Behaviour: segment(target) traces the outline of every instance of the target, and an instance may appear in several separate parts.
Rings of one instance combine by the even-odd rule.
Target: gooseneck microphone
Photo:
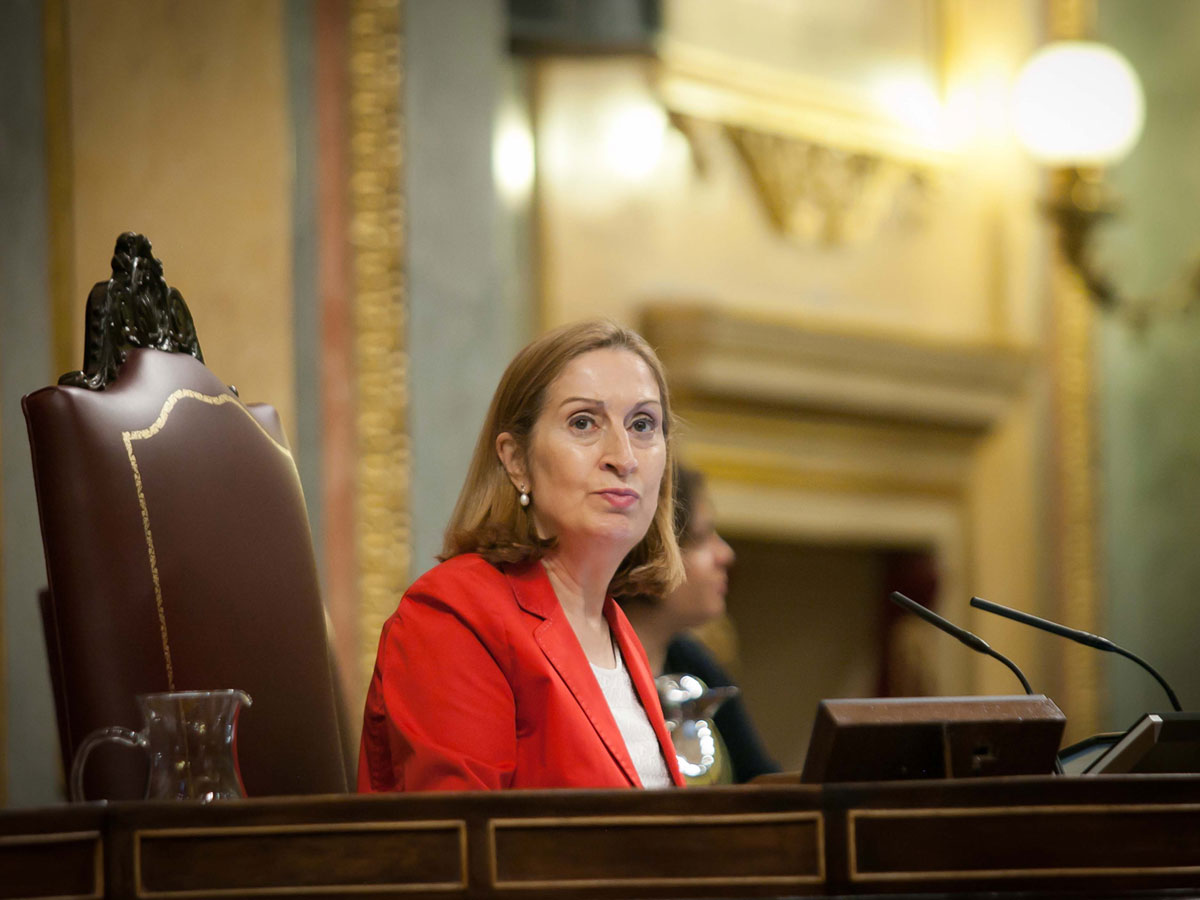
[[[1099,650],[1116,653],[1133,661],[1150,673],[1164,689],[1175,711],[1183,711],[1175,693],[1160,674],[1144,660],[1103,637],[1087,632],[1069,627],[977,597],[971,597],[970,606],[1058,635]]]
[[[922,618],[937,628],[950,635],[974,650],[997,659],[1009,668],[1019,679],[1026,693],[1030,695],[1034,693],[1025,676],[1011,660],[991,648],[984,640],[952,623],[901,593],[893,591],[889,596],[892,601]]]

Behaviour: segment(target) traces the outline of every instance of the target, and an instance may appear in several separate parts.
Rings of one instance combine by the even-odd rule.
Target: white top
[[[633,763],[643,786],[647,788],[661,788],[673,786],[657,737],[634,689],[620,652],[615,651],[616,667],[609,670],[592,664],[592,668],[620,730]]]

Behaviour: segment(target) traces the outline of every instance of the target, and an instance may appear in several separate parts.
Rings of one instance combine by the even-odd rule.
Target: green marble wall
[[[1200,306],[1189,315],[1161,318],[1140,332],[1110,318],[1100,321],[1097,345],[1098,405],[1103,556],[1106,560],[1106,632],[1114,641],[1146,657],[1172,683],[1186,710],[1200,702]],[[1124,52],[1141,76],[1147,97],[1147,120],[1142,140],[1130,157],[1111,172],[1111,182],[1126,204],[1120,219],[1105,228],[1099,255],[1125,292],[1133,296],[1161,295],[1200,251],[1200,4],[1188,0],[1102,0],[1098,25],[1102,38]],[[1140,713],[1170,708],[1155,682],[1131,663],[1114,657],[1108,665],[1110,727],[1127,727]]]
[[[41,0],[17,0],[0,4],[0,515],[0,721],[7,745],[0,749],[0,796],[9,806],[36,806],[58,800],[60,779],[56,725],[37,596],[46,581],[28,441],[20,401],[22,396],[53,381],[49,292],[49,222],[47,212],[47,176],[44,157],[45,123]]]

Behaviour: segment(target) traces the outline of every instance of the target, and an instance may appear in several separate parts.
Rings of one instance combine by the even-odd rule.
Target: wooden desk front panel
[[[8,812],[0,816],[0,898],[99,898],[104,896],[103,840],[104,812],[96,807],[63,807],[54,809]]]
[[[1128,891],[1200,887],[1200,779],[1189,776],[1136,776],[1119,778],[1023,778],[828,787],[823,805],[845,853],[830,881],[832,888],[849,893],[927,890],[953,892],[970,890],[1059,892],[1072,889],[1115,895]]]
[[[409,897],[526,900],[827,895],[988,892],[996,896],[1049,897],[1072,891],[1110,898],[1200,888],[1200,778],[1188,776],[1124,776],[1109,778],[1023,778],[828,786],[776,785],[652,792],[614,791],[274,798],[213,804],[134,803],[0,814],[0,897],[226,898],[231,897]]]
[[[824,891],[824,830],[817,787],[741,791],[574,792],[299,798],[208,805],[124,804],[113,807],[109,831],[111,895],[144,898],[256,897],[277,896],[335,897],[356,896],[553,898],[787,896]]]

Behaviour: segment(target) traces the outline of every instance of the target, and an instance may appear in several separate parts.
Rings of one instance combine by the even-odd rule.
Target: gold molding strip
[[[165,828],[135,830],[132,835],[135,896],[139,898],[181,898],[227,896],[284,896],[318,894],[340,894],[446,892],[465,890],[468,884],[467,832],[465,820],[423,820],[396,822],[339,822],[284,825]],[[192,890],[148,891],[142,881],[142,843],[159,839],[302,835],[327,833],[406,832],[419,830],[453,832],[458,836],[460,880],[453,882],[427,882],[408,884],[367,884],[270,886],[257,888],[203,888]]]
[[[43,17],[46,168],[48,202],[49,280],[53,373],[70,371],[79,358],[74,352],[76,336],[82,338],[81,329],[77,332],[74,268],[75,232],[74,209],[74,158],[71,94],[71,62],[69,48],[69,13],[67,0],[43,0]]]
[[[913,495],[965,503],[968,493],[965,485],[941,482],[931,479],[886,473],[867,473],[855,471],[824,471],[798,464],[783,452],[759,451],[741,447],[722,446],[695,441],[687,445],[686,456],[688,462],[700,469],[710,478],[763,487],[820,493],[884,497]]]
[[[1095,633],[1102,632],[1097,545],[1096,459],[1093,414],[1094,387],[1093,308],[1080,279],[1056,253],[1051,272],[1051,315],[1052,393],[1054,444],[1052,482],[1055,492],[1057,558],[1053,564],[1056,618],[1076,628]],[[1079,737],[1099,731],[1101,654],[1071,642],[1059,654],[1060,691],[1072,734]]]
[[[826,878],[825,857],[824,816],[818,811],[809,812],[717,815],[597,816],[493,819],[488,822],[488,861],[492,886],[498,890],[544,889],[555,888],[638,887],[643,888],[694,885],[743,885],[822,884]],[[814,875],[657,877],[526,880],[507,881],[500,879],[497,846],[497,831],[504,829],[561,829],[574,827],[589,827],[687,825],[711,826],[718,825],[787,824],[812,823],[816,829],[815,852],[817,871]]]
[[[131,468],[140,509],[161,637],[168,688],[173,691],[175,687],[169,637],[156,553],[142,478],[133,446],[133,441],[149,439],[161,432],[178,402],[183,399],[193,399],[215,407],[233,403],[234,407],[242,412],[274,446],[292,460],[291,452],[273,437],[233,394],[208,395],[189,389],[178,389],[166,398],[155,421],[146,429],[122,432],[122,439]]]
[[[350,235],[352,258],[357,417],[355,426],[358,452],[355,476],[355,539],[359,565],[361,661],[366,678],[372,672],[379,630],[407,585],[410,560],[410,445],[407,429],[407,303],[404,266],[403,125],[403,0],[352,0],[349,23]]]
[[[1126,805],[1089,804],[1085,805],[1070,805],[921,809],[869,809],[849,810],[847,816],[847,843],[850,881],[902,881],[998,878],[1061,877],[1200,873],[1200,864],[1192,866],[1096,867],[1078,866],[1074,867],[904,871],[859,873],[857,854],[857,823],[859,819],[919,819],[923,818],[1008,817],[1039,815],[1051,816],[1058,815],[1101,814],[1113,815],[1147,813],[1200,813],[1200,804],[1156,804]]]
[[[1080,274],[1067,263],[1058,248],[1050,251],[1050,351],[1053,424],[1052,482],[1055,493],[1056,520],[1053,595],[1057,617],[1073,627],[1098,634],[1102,631],[1100,601],[1097,515],[1101,513],[1096,498],[1097,471],[1094,426],[1094,385],[1093,306]],[[1068,642],[1059,655],[1060,694],[1068,717],[1068,739],[1096,733],[1101,715],[1101,658],[1089,648]],[[1091,0],[1051,0],[1046,11],[1048,33],[1057,39],[1086,39],[1096,11]]]

